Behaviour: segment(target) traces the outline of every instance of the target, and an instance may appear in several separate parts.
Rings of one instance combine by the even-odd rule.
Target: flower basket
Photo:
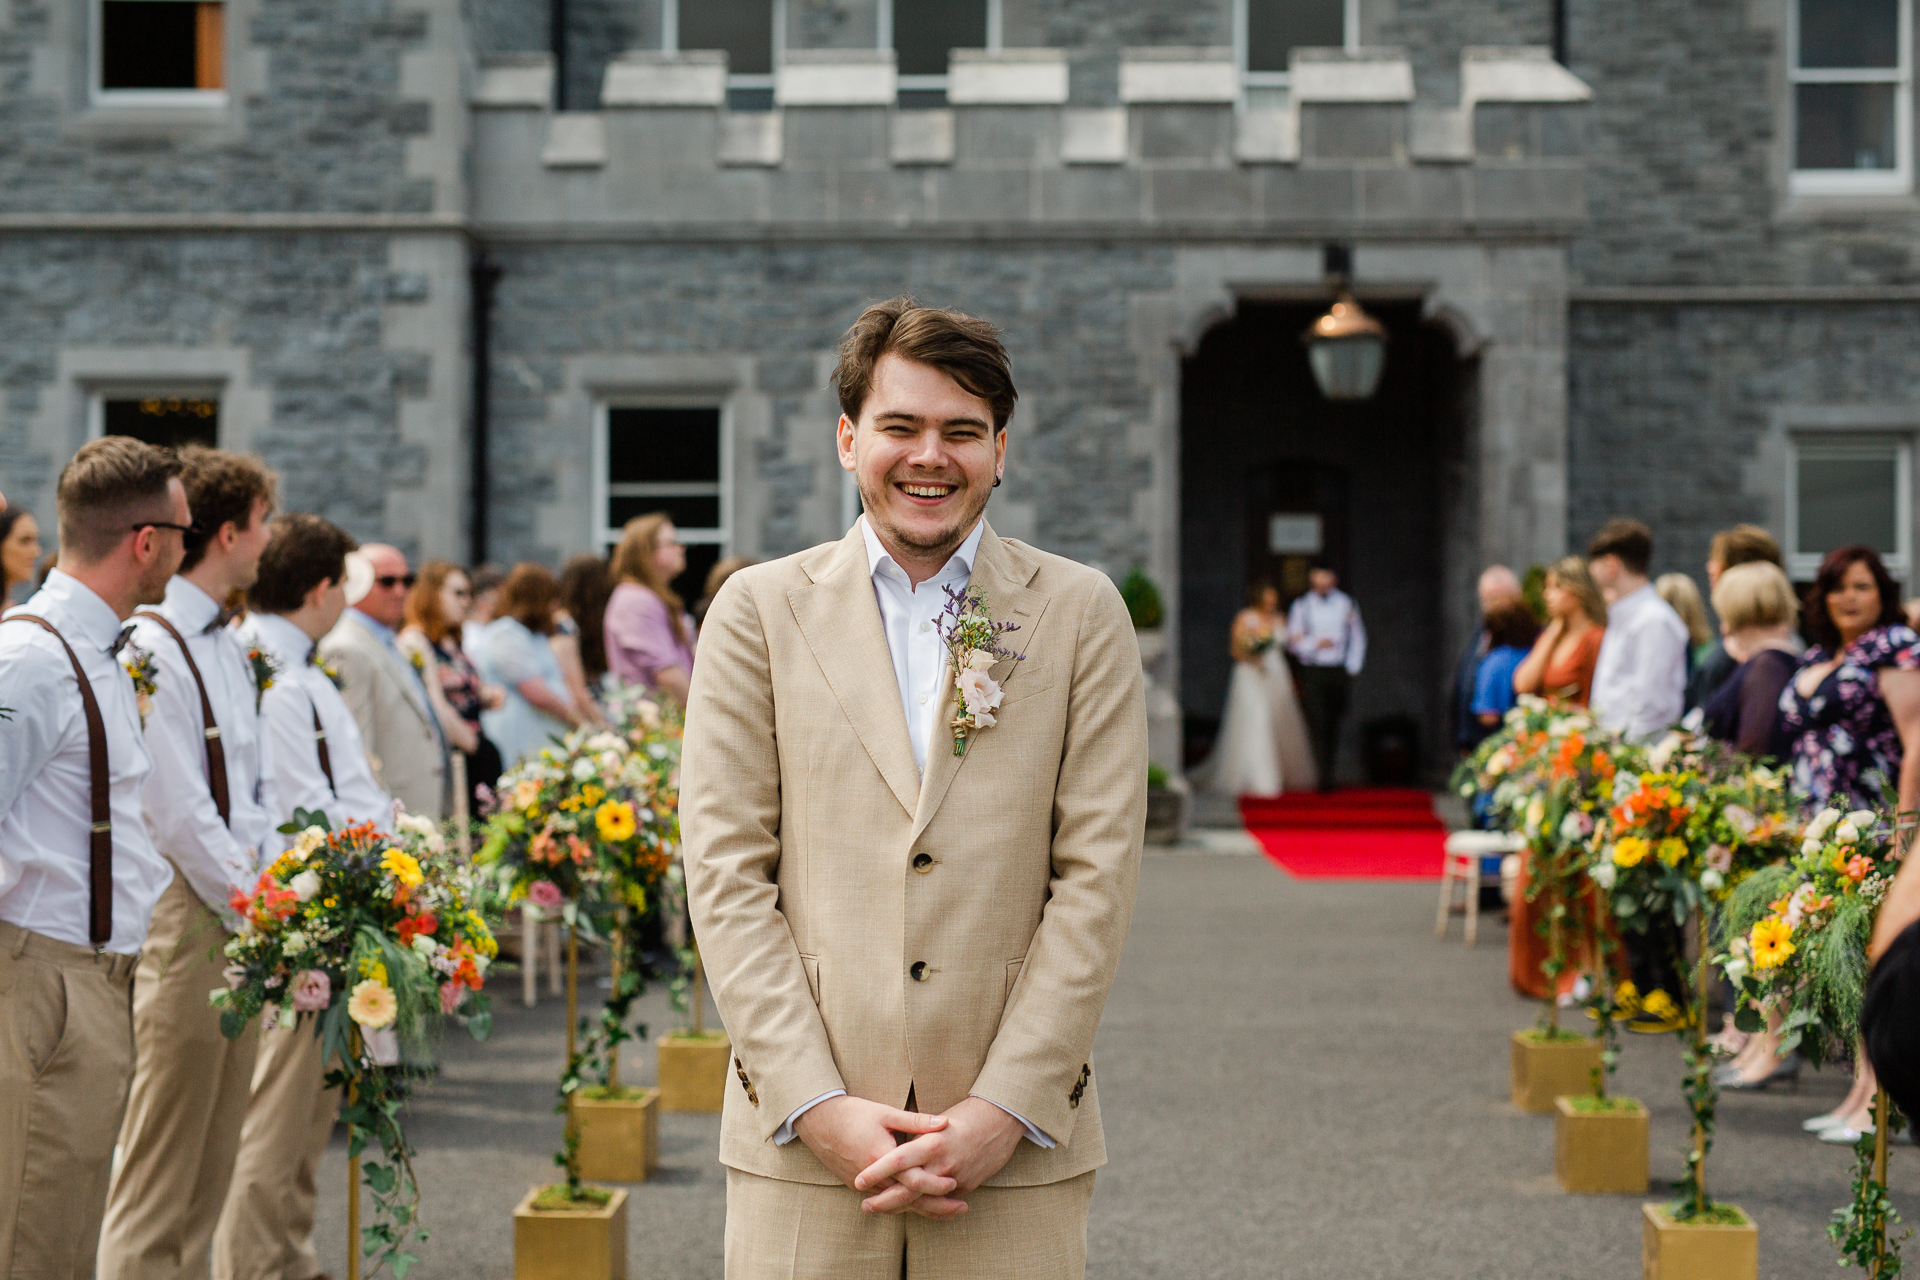
[[[1645,1195],[1648,1185],[1648,1113],[1635,1099],[1609,1098],[1605,1108],[1581,1107],[1582,1097],[1562,1096],[1556,1099],[1555,1172],[1563,1190],[1572,1193]]]
[[[665,1035],[659,1040],[658,1073],[661,1110],[668,1112],[718,1113],[722,1110],[731,1066],[731,1043],[725,1032],[682,1032]]]
[[[1601,1068],[1601,1047],[1598,1041],[1585,1037],[1561,1038],[1530,1029],[1513,1033],[1511,1039],[1511,1094],[1514,1105],[1524,1111],[1541,1114],[1554,1112],[1557,1097],[1591,1092],[1594,1073]]]
[[[580,1177],[595,1181],[640,1183],[650,1178],[658,1164],[658,1124],[660,1093],[658,1089],[631,1089],[619,1090],[586,1088],[576,1092],[572,1100],[574,1118],[579,1134]]]
[[[514,1211],[515,1280],[625,1280],[627,1273],[627,1192],[623,1189],[611,1189],[604,1204],[548,1210],[536,1207],[543,1194],[555,1188],[532,1188]]]
[[[1738,1218],[1738,1222],[1675,1222],[1665,1206],[1648,1203],[1643,1206],[1643,1280],[1757,1280],[1757,1229],[1748,1215],[1732,1206],[1723,1204],[1716,1206],[1724,1215]]]

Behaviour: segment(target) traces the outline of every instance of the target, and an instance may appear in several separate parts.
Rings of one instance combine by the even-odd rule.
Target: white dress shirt
[[[1336,588],[1325,595],[1310,591],[1294,601],[1288,616],[1288,644],[1297,659],[1307,666],[1345,667],[1350,674],[1357,675],[1363,667],[1367,642],[1366,633],[1357,607],[1349,596]]]
[[[211,789],[202,706],[193,676],[174,637],[152,620],[136,618],[135,642],[156,656],[158,688],[145,732],[155,766],[144,791],[145,819],[157,849],[173,862],[198,897],[215,912],[226,913],[232,888],[251,889],[259,874],[262,851],[278,843],[274,829],[285,820],[274,801],[267,736],[250,663],[234,631],[220,624],[221,604],[188,579],[177,576],[169,584],[165,600],[156,610],[182,634],[206,686],[224,756],[229,796],[229,821],[222,823]]]
[[[0,721],[0,920],[62,942],[89,947],[91,775],[87,724],[71,662],[57,640],[35,624],[14,622],[0,626],[0,707],[11,708],[10,718]],[[97,701],[106,732],[112,830],[112,934],[103,949],[117,954],[136,955],[146,940],[152,911],[175,874],[153,846],[142,813],[142,791],[154,766],[143,735],[134,684],[114,649],[123,625],[113,608],[80,581],[56,569],[39,592],[15,611],[43,617],[60,631],[79,659]]]
[[[1590,702],[1594,716],[1605,726],[1638,741],[1650,740],[1677,722],[1683,714],[1686,673],[1686,653],[1690,638],[1684,623],[1649,582],[1609,605],[1607,623],[1598,652]]]
[[[924,775],[928,749],[936,722],[943,727],[950,718],[951,694],[947,687],[947,655],[938,620],[950,601],[944,587],[966,588],[985,528],[983,519],[935,575],[915,587],[904,570],[892,559],[862,514],[859,520],[875,595],[894,670],[917,766]],[[776,1144],[783,1145],[794,1138],[793,1124],[812,1107],[846,1092],[843,1088],[822,1095],[797,1108],[773,1137]],[[1015,1112],[1001,1106],[1025,1127],[1028,1138],[1044,1148],[1055,1148],[1056,1141]]]
[[[325,812],[334,831],[353,821],[373,821],[385,826],[392,821],[392,800],[376,781],[359,729],[339,691],[324,672],[307,661],[315,643],[305,632],[281,616],[255,613],[241,627],[242,644],[259,645],[275,658],[282,670],[262,702],[273,772],[271,781],[284,822],[296,808]],[[327,742],[333,786],[321,768],[314,726],[316,711]],[[276,831],[270,849],[276,854],[290,842]]]

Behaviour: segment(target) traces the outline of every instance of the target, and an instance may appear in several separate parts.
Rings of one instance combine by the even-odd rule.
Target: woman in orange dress
[[[1514,675],[1515,693],[1537,694],[1560,706],[1587,707],[1599,649],[1607,619],[1606,604],[1582,557],[1570,555],[1552,564],[1546,575],[1543,593],[1550,622]],[[1523,856],[1521,872],[1510,908],[1510,982],[1518,992],[1536,999],[1545,998],[1548,983],[1540,967],[1549,954],[1548,940],[1536,926],[1534,915],[1543,905],[1526,901],[1531,856]],[[1590,949],[1581,936],[1569,940],[1566,968],[1557,984],[1562,995],[1570,990],[1581,973],[1591,968]],[[1601,905],[1591,895],[1585,905],[1590,912]]]

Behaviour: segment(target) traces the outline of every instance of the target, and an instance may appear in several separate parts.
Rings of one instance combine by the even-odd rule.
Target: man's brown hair
[[[513,617],[536,634],[551,635],[555,628],[555,615],[560,599],[559,583],[550,570],[536,563],[520,563],[513,568],[501,586],[494,613],[494,618]]]
[[[189,571],[202,560],[212,539],[226,523],[232,522],[239,531],[249,527],[256,502],[264,498],[269,516],[277,500],[277,477],[257,456],[232,453],[192,443],[181,450],[182,476],[196,531],[185,537],[185,553],[180,572]]]
[[[111,553],[142,519],[168,521],[168,482],[181,473],[182,463],[176,452],[124,436],[106,436],[84,445],[62,470],[56,488],[60,551],[78,564],[96,563]]]
[[[260,612],[285,615],[299,611],[308,593],[323,581],[343,582],[346,571],[346,555],[358,546],[350,536],[327,520],[311,514],[291,513],[273,520],[267,545],[262,554],[257,579],[248,592],[250,606]]]
[[[903,295],[867,307],[841,340],[833,377],[842,411],[856,423],[873,384],[874,370],[882,357],[890,353],[941,370],[968,392],[988,402],[996,433],[1005,428],[1018,400],[1008,357],[995,325],[950,308],[920,308],[910,296]]]
[[[1616,556],[1629,573],[1645,577],[1650,566],[1653,549],[1653,534],[1644,523],[1630,518],[1615,517],[1602,526],[1589,542],[1587,554],[1590,561],[1609,554]]]
[[[1743,523],[1715,534],[1710,545],[1709,560],[1718,564],[1722,571],[1743,564],[1765,562],[1784,569],[1784,559],[1778,543],[1765,528],[1749,523]]]

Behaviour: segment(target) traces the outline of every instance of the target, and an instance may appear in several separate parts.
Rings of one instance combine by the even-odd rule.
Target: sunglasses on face
[[[128,527],[136,533],[148,528],[177,530],[184,535],[193,534],[198,534],[202,531],[200,526],[196,524],[185,525],[161,521],[148,521],[136,523]]]
[[[384,575],[376,576],[374,582],[383,589],[391,590],[400,587],[410,589],[415,585],[416,575],[410,573],[403,575]]]

